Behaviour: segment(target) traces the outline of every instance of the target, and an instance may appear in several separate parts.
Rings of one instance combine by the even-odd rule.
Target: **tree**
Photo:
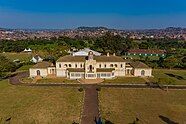
[[[167,58],[163,61],[163,66],[170,69],[174,68],[177,64],[178,66],[179,60],[178,59],[172,56]]]
[[[0,67],[0,72],[10,72],[11,70],[11,72],[16,70],[16,66],[15,63],[14,63],[9,60],[4,56],[0,55],[0,64],[1,62]]]

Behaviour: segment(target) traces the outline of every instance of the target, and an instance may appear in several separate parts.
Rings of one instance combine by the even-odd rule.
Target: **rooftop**
[[[139,53],[152,54],[164,54],[167,52],[165,50],[151,49],[132,49],[127,52],[129,53]]]
[[[134,68],[151,68],[142,62],[139,61],[135,61],[137,62],[133,62],[129,64]]]
[[[102,55],[104,56],[94,56],[94,60],[96,60],[98,62],[125,62],[125,61],[122,57],[110,55],[111,56]],[[84,56],[74,56],[69,55],[62,57],[57,60],[57,62],[85,62],[87,59],[87,55],[86,57]]]
[[[42,62],[40,62],[33,66],[32,68],[45,68],[49,67],[54,66],[53,63],[44,61]]]

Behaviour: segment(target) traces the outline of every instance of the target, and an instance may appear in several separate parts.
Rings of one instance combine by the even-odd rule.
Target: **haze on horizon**
[[[106,0],[78,0],[74,1],[70,0],[69,1],[63,0],[6,0],[0,0],[0,27],[5,28],[19,28],[42,29],[63,29],[76,28],[80,26],[102,26],[110,28],[123,29],[143,29],[154,28],[177,27],[186,27],[186,0]]]

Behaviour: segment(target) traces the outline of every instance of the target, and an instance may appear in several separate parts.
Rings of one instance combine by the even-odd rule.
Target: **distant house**
[[[31,58],[33,59],[29,60],[34,63],[42,62],[44,60],[38,55],[37,55]]]
[[[32,52],[32,51],[29,47],[29,49],[24,48],[26,49],[22,52]]]
[[[129,57],[130,55],[137,56],[154,56],[165,57],[166,55],[166,51],[165,50],[151,49],[132,49],[128,51],[127,54]]]
[[[56,69],[54,65],[52,64],[54,63],[44,61],[43,62],[39,62],[31,68],[29,69],[30,73],[30,77],[38,77],[36,76],[46,77],[51,75],[55,75],[56,73]]]

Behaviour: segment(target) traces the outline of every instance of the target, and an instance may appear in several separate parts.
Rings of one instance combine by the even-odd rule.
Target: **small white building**
[[[79,52],[75,52],[74,51],[73,56],[88,56],[89,52],[94,52],[92,53],[96,56],[101,56],[101,53],[98,52],[90,49],[88,48],[84,48],[84,49],[77,51]]]
[[[44,61],[42,62],[40,62],[33,66],[33,67],[29,69],[30,75],[31,78],[40,77],[45,77],[49,76],[56,75],[56,70],[54,65],[52,64],[54,63]]]
[[[42,62],[44,60],[38,55],[37,55],[31,58],[33,59],[29,60],[34,63]]]
[[[133,68],[133,75],[135,76],[148,77],[152,76],[152,68],[150,68],[145,64],[139,61],[135,62],[132,62],[131,65]]]

